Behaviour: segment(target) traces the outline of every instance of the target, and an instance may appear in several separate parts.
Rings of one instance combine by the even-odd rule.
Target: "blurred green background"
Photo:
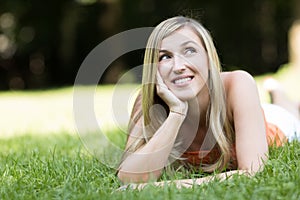
[[[277,71],[283,63],[287,63],[289,59],[288,40],[288,31],[294,21],[300,18],[300,0],[230,0],[226,1],[218,0],[174,0],[170,1],[154,0],[46,0],[0,0],[0,90],[27,90],[60,87],[73,85],[78,70],[83,60],[93,48],[106,39],[120,32],[130,29],[139,27],[154,26],[162,20],[175,15],[186,15],[194,17],[203,23],[211,32],[220,55],[224,70],[243,69],[255,76]],[[116,83],[121,75],[130,69],[142,63],[142,51],[137,50],[123,55],[110,65],[99,82],[103,84],[111,84]]]

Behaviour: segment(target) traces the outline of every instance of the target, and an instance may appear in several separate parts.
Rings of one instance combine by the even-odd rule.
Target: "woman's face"
[[[187,27],[183,27],[162,40],[161,46],[159,52],[159,60],[158,69],[164,82],[167,86],[179,99],[184,100],[189,100],[196,97],[200,93],[201,89],[205,86],[208,76],[208,60],[207,53],[204,48],[200,39],[191,28]]]

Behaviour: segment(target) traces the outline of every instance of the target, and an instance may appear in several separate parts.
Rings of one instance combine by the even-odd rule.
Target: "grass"
[[[62,133],[60,135],[46,136],[21,136],[13,138],[1,140],[1,147],[7,150],[1,151],[1,163],[0,167],[1,179],[1,199],[93,199],[97,199],[104,194],[109,194],[114,188],[118,187],[118,183],[111,169],[107,168],[85,152],[78,138]]]
[[[0,92],[0,109],[1,113],[0,117],[0,121],[5,123],[0,123],[0,137],[9,137],[16,136],[28,133],[41,134],[45,134],[62,132],[66,132],[74,134],[77,130],[78,126],[74,121],[73,104],[73,88],[69,87],[60,89],[41,91],[22,91]],[[104,130],[109,129],[112,127],[118,127],[122,129],[126,126],[129,116],[131,108],[132,100],[135,94],[136,85],[123,85],[118,87],[106,86],[98,87],[95,91],[95,95],[90,98],[94,98],[94,113],[98,124],[89,124],[89,126],[84,128],[90,131],[94,131],[99,129],[99,127]],[[86,91],[94,93],[94,88],[88,87],[77,87],[76,90],[78,95],[74,98],[81,98],[81,95],[85,95]],[[84,103],[79,106],[83,114],[86,106]],[[125,104],[127,99],[124,102],[124,98],[130,98],[128,105]],[[112,105],[112,98],[118,99]],[[119,116],[115,116],[118,111]]]
[[[300,195],[299,184],[300,186],[300,146],[299,142],[292,142],[281,148],[270,149],[270,159],[267,161],[265,169],[254,177],[250,178],[243,176],[235,176],[231,179],[222,182],[214,181],[210,183],[188,189],[178,189],[173,186],[158,188],[150,186],[141,191],[134,190],[130,190],[118,192],[116,190],[120,185],[115,175],[115,170],[104,165],[95,157],[87,153],[80,140],[77,136],[66,133],[61,133],[52,135],[24,135],[0,140],[1,149],[0,158],[0,180],[1,184],[0,193],[0,199],[177,199],[291,199],[299,199]],[[186,178],[189,176],[177,174],[175,177],[180,178]]]
[[[66,88],[43,91],[19,92],[0,92],[0,148],[0,199],[177,199],[287,199],[300,199],[300,142],[295,141],[287,144],[282,148],[270,148],[270,158],[266,163],[264,170],[251,178],[244,176],[234,176],[230,179],[222,182],[215,180],[209,183],[189,188],[177,189],[174,185],[158,188],[150,186],[141,191],[134,190],[116,191],[120,186],[114,167],[109,167],[103,155],[94,153],[94,150],[104,150],[108,148],[123,147],[126,136],[124,132],[125,122],[129,114],[131,103],[124,105],[127,100],[121,96],[130,93],[130,98],[136,94],[136,86],[120,86],[121,90],[116,92],[116,88],[109,86],[97,88],[95,96],[95,115],[103,134],[99,134],[99,127],[91,126],[84,132],[78,134],[73,114],[72,100],[73,88]],[[204,175],[176,172],[172,178],[167,174],[162,175],[162,180],[169,179],[191,178]],[[116,120],[116,116],[110,116],[111,108],[120,110],[123,117]],[[121,100],[111,106],[111,100],[114,96]],[[91,89],[83,87],[78,89],[84,91]],[[117,163],[119,159],[111,159]],[[263,80],[260,76],[258,80]],[[101,143],[96,141],[106,141]]]

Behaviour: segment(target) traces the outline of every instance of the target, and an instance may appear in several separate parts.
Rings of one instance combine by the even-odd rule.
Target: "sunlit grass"
[[[1,132],[0,136],[12,136],[27,133],[36,133],[40,134],[49,133],[55,133],[63,130],[69,132],[74,132],[74,129],[72,125],[72,92],[71,88],[65,88],[65,89],[45,91],[25,92],[18,91],[12,92],[4,92],[0,93],[0,107],[1,113],[0,118],[1,122],[0,127]]]
[[[74,119],[73,104],[73,95],[74,87],[71,87],[53,90],[37,91],[22,91],[0,92],[0,122],[0,137],[10,137],[16,135],[29,133],[42,134],[49,134],[61,132],[66,132],[72,134],[76,133],[77,129],[76,123]],[[94,93],[94,114],[98,123],[87,127],[90,131],[96,131],[100,128],[103,130],[108,130],[117,127],[124,129],[126,126],[130,112],[131,100],[124,95],[128,93],[134,95],[137,86],[133,85],[124,85],[117,88],[116,90],[115,86],[102,86],[97,88]],[[79,91],[94,90],[94,87],[79,87],[75,90]],[[115,96],[121,100],[112,107],[112,98]],[[83,104],[79,107],[84,111],[86,105]],[[112,114],[116,115],[117,112],[117,121]]]
[[[295,73],[295,69],[290,64],[286,64],[281,66],[279,70],[275,73],[270,73],[255,77],[258,87],[262,103],[263,102],[270,102],[270,98],[266,92],[263,88],[263,82],[266,78],[271,77],[272,77],[279,81],[286,94],[291,100],[300,102],[300,76],[299,71]]]

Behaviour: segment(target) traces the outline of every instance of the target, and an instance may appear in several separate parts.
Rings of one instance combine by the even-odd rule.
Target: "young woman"
[[[179,16],[162,21],[153,31],[148,41],[144,61],[142,89],[135,102],[132,112],[126,149],[118,171],[118,177],[124,183],[142,183],[157,180],[161,175],[165,167],[177,161],[188,167],[193,167],[209,172],[235,170],[228,173],[247,172],[251,174],[261,170],[268,155],[268,146],[273,144],[280,145],[286,140],[286,136],[274,125],[270,128],[265,118],[258,94],[256,84],[252,76],[243,71],[221,72],[219,59],[211,37],[207,30],[199,23],[192,19]],[[192,181],[186,180],[177,182],[182,185]],[[199,179],[195,183],[201,183],[205,179]]]

